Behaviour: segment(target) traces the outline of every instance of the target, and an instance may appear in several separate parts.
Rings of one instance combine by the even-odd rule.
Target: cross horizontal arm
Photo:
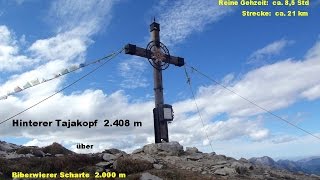
[[[138,56],[151,59],[152,53],[150,50],[147,50],[143,48],[138,47],[135,45],[131,44],[127,44],[125,47],[125,54],[135,55]],[[166,59],[164,60],[163,61],[170,64],[175,64],[173,65],[178,66],[180,67],[184,65],[184,58],[179,57],[171,56],[166,55]]]

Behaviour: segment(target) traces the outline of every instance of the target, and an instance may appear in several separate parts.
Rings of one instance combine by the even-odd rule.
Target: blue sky
[[[129,42],[145,48],[149,40],[149,25],[155,15],[161,26],[161,40],[169,49],[171,54],[184,57],[187,64],[195,67],[229,88],[298,126],[320,136],[319,126],[320,88],[320,46],[319,1],[313,1],[310,6],[298,8],[309,12],[309,17],[241,17],[241,10],[261,10],[261,8],[243,7],[222,7],[217,5],[216,1],[203,0],[149,1],[131,1],[127,0],[109,1],[30,1],[0,1],[0,96],[34,79],[49,78],[63,69],[75,64],[85,63],[116,51]],[[153,105],[153,85],[152,68],[147,60],[122,53],[93,74],[42,104],[18,116],[17,119],[40,121],[53,121],[57,119],[78,119],[90,121],[100,119],[98,127],[92,129],[80,128],[65,129],[60,127],[42,128],[20,128],[12,127],[11,120],[0,125],[0,139],[19,144],[44,146],[56,141],[78,152],[89,152],[75,149],[77,143],[94,144],[93,153],[111,147],[129,151],[154,141],[152,111]],[[178,141],[184,146],[195,146],[206,153],[212,151],[208,142],[207,133],[215,152],[238,158],[268,155],[275,158],[284,157],[289,158],[319,155],[320,141],[270,115],[189,69],[192,84],[205,126],[202,126],[189,90],[183,68],[172,66],[163,72],[165,102],[174,106],[175,120],[169,126],[170,141]],[[0,101],[0,119],[5,119],[43,99],[92,70],[92,66],[10,96],[6,99]],[[103,128],[103,119],[126,119],[143,122],[143,127],[119,127]],[[269,11],[289,10],[283,7],[266,7]],[[297,6],[290,10],[298,10]]]

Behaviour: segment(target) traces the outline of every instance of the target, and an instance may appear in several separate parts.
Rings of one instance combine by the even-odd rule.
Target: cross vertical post
[[[160,61],[154,62],[156,61],[152,62],[155,68],[153,68],[154,80],[154,85],[155,105],[155,109],[158,110],[158,114],[157,112],[154,119],[155,140],[155,143],[160,143],[162,139],[163,140],[167,142],[169,142],[168,131],[168,125],[166,121],[164,121],[163,113],[159,113],[159,111],[159,110],[163,108],[164,101],[163,94],[163,89],[162,74],[161,63]],[[160,25],[154,21],[150,26],[151,38],[153,44],[153,48],[160,48],[160,37],[159,33],[160,29]]]
[[[160,24],[154,21],[154,22],[150,24],[151,41],[145,49],[132,44],[127,44],[125,47],[125,53],[127,54],[134,55],[142,57],[147,58],[152,66],[153,66],[154,86],[155,103],[155,107],[153,110],[154,119],[154,123],[155,143],[169,142],[168,127],[168,121],[173,121],[173,113],[172,106],[164,103],[163,89],[162,74],[162,70],[166,69],[171,64],[180,67],[184,65],[184,59],[180,57],[171,56],[168,50],[164,44],[160,42]]]

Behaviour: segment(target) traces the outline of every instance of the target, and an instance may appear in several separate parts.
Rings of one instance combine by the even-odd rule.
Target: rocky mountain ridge
[[[257,165],[268,166],[281,169],[285,169],[294,172],[301,172],[309,174],[313,174],[320,175],[320,157],[312,157],[299,160],[298,161],[282,160],[275,161],[271,158],[267,156],[263,156],[265,157],[254,158],[250,158],[249,161],[254,164]]]
[[[151,179],[159,180],[164,179],[255,179],[299,179],[311,180],[320,179],[318,175],[309,175],[301,173],[294,173],[268,166],[263,166],[257,165],[243,158],[237,160],[233,158],[222,155],[218,155],[214,152],[208,153],[202,153],[195,147],[187,147],[184,149],[178,142],[174,142],[157,144],[148,144],[134,151],[130,154],[117,149],[108,149],[100,153],[90,154],[77,154],[68,150],[59,144],[55,143],[49,146],[43,148],[18,146],[0,141],[0,178],[9,179],[12,171],[30,172],[69,172],[87,172],[92,174],[91,179],[94,179],[94,173],[110,172],[114,172],[118,174],[125,175],[127,179],[140,179],[144,180]]]

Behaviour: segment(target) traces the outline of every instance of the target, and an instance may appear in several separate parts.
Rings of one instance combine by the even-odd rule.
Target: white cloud
[[[318,60],[318,59],[320,55],[320,50],[319,52],[320,46],[320,42],[316,43],[307,53],[305,57],[307,59],[311,59]],[[319,41],[320,41],[320,39],[318,40]]]
[[[141,59],[136,58],[132,58],[130,59],[125,61],[121,63],[119,63],[118,67],[120,75],[123,79],[121,83],[120,84],[121,87],[131,89],[142,87],[146,87],[149,85],[147,79],[144,74],[147,68],[147,64]]]
[[[0,86],[0,91],[1,95],[5,95],[9,92],[13,92],[13,90],[16,86],[20,86],[21,87],[27,83],[38,78],[40,82],[43,79],[49,79],[53,77],[56,73],[60,72],[63,68],[67,66],[67,63],[63,61],[57,60],[56,61],[52,61],[40,66],[33,70],[22,73],[23,74],[15,75],[11,76],[7,81]],[[42,97],[54,92],[61,86],[63,82],[63,78],[60,78],[37,86],[24,91],[21,95],[25,98],[32,97],[36,99],[37,98]]]
[[[73,31],[69,31],[69,32],[59,34],[56,36],[51,38],[39,40],[33,43],[29,49],[34,55],[36,57],[41,61],[60,60],[68,61],[73,60],[77,57],[85,52],[87,47],[90,43],[91,42],[88,38],[79,36],[80,35],[74,34],[73,35]]]
[[[52,78],[55,74],[59,74],[62,70],[69,67],[73,64],[78,64],[84,62],[85,53],[88,46],[92,42],[88,38],[76,36],[71,32],[59,34],[57,36],[46,39],[38,40],[31,45],[29,49],[33,57],[33,62],[37,64],[38,67],[32,70],[23,72],[23,73],[13,75],[7,78],[6,82],[0,86],[0,90],[1,96],[13,91],[16,86],[21,87],[30,81],[38,78],[39,80]],[[53,82],[49,82],[35,88],[31,88],[30,90],[24,91],[23,95],[26,96],[23,98],[32,97],[36,98],[39,94],[42,97],[50,93],[54,92],[60,88],[65,78],[61,78],[56,80]],[[11,64],[8,65],[12,68]]]
[[[57,25],[61,31],[55,36],[35,41],[28,49],[31,54],[33,63],[37,63],[37,68],[30,71],[26,71],[20,74],[17,74],[7,78],[7,81],[0,86],[0,96],[4,95],[11,91],[18,85],[23,85],[29,81],[37,78],[42,79],[52,78],[54,74],[59,73],[62,69],[67,68],[72,64],[77,64],[82,63],[85,59],[86,51],[89,45],[93,43],[91,36],[101,30],[103,19],[111,19],[110,11],[113,3],[109,1],[100,1],[96,4],[93,0],[87,3],[80,1],[54,1],[50,10],[51,19],[56,20]],[[47,83],[39,88],[30,88],[33,90],[27,90],[23,95],[24,98],[33,97],[42,97],[59,89],[64,81],[64,79],[60,78],[51,83]],[[32,65],[27,57],[23,56],[15,56],[15,62],[2,63],[2,66],[8,68],[15,69]],[[7,43],[11,41],[10,32],[3,28],[3,32],[0,37],[0,43]],[[14,53],[9,54],[9,55],[17,53],[18,47],[14,41]],[[85,8],[81,9],[81,5],[85,5]],[[74,17],[73,21],[69,20]],[[102,25],[106,25],[107,21]],[[0,54],[0,62],[1,60],[1,52]],[[20,57],[21,61],[18,61]]]
[[[81,142],[94,144],[97,147],[102,147],[93,151],[102,150],[106,147],[101,144],[106,143],[111,147],[126,148],[131,148],[137,144],[142,144],[145,140],[152,132],[153,123],[152,118],[153,116],[151,110],[154,102],[147,102],[130,104],[126,95],[121,91],[108,95],[103,94],[102,90],[86,90],[86,91],[67,96],[60,94],[47,101],[14,119],[41,121],[54,121],[55,119],[72,120],[77,119],[87,121],[99,120],[98,126],[91,129],[78,127],[74,127],[69,129],[61,127],[39,128],[33,128],[29,127],[21,128],[15,128],[11,126],[11,120],[1,126],[1,136],[23,136],[27,138],[36,139],[29,143],[41,145],[56,141],[57,142],[62,142],[68,138],[70,145]],[[0,106],[3,111],[0,116],[3,119],[22,109],[28,107],[39,100],[30,98],[24,101],[15,98],[11,98],[6,101],[0,101]],[[112,121],[119,119],[129,119],[131,124],[130,127],[104,127],[105,119]],[[134,121],[140,121],[143,123],[142,127],[133,127]],[[117,141],[114,140],[115,134],[117,137]]]
[[[194,102],[190,99],[178,102],[174,104],[175,113],[176,117],[176,121],[183,121],[183,124],[177,124],[176,127],[173,123],[174,128],[173,132],[179,132],[179,129],[189,129],[193,132],[186,132],[174,137],[181,141],[186,142],[196,142],[194,129],[200,129],[199,137],[206,138],[203,129],[207,129],[209,136],[214,140],[219,140],[236,139],[236,137],[248,137],[252,140],[261,141],[270,136],[269,130],[264,128],[262,124],[255,120],[248,121],[247,118],[254,115],[264,114],[264,111],[245,101],[236,95],[216,85],[212,85],[207,87],[201,87],[196,96],[196,100],[203,116],[204,121],[207,126],[203,128],[199,119],[196,114],[196,110],[194,106]],[[298,101],[303,97],[307,97],[315,99],[319,97],[318,84],[320,84],[320,78],[316,75],[320,70],[320,56],[316,52],[320,51],[319,42],[307,54],[313,54],[312,58],[298,61],[290,60],[281,61],[271,65],[267,65],[255,70],[248,72],[242,79],[237,82],[233,82],[226,86],[241,95],[253,101],[259,105],[271,111],[277,110],[285,108]],[[213,123],[209,121],[213,118],[221,113],[226,113],[232,118],[226,121],[220,121]],[[288,137],[280,139],[275,139],[274,142],[289,141]],[[232,79],[229,74],[225,79]],[[304,91],[311,89],[314,91]]]
[[[282,135],[274,137],[271,141],[276,144],[285,143],[286,143],[299,139],[298,137],[287,135]]]
[[[42,147],[51,145],[53,143],[45,141],[39,141],[38,139],[34,139],[22,145],[27,146],[38,146]]]
[[[310,87],[312,88],[305,90],[307,91],[302,92],[302,96],[307,98],[309,100],[314,100],[319,98],[320,96],[320,85],[316,85],[318,86]]]
[[[294,41],[284,40],[286,39],[282,39],[280,40],[274,41],[274,42],[262,48],[257,50],[253,53],[251,54],[249,58],[248,63],[260,63],[258,62],[263,61],[267,60],[275,55],[277,55],[281,53],[285,47],[294,43]]]
[[[8,27],[4,25],[0,26],[0,71],[16,71],[20,70],[24,67],[26,67],[31,66],[34,62],[33,60],[23,55],[19,55],[19,48],[17,42],[14,37],[12,33],[8,28]]]
[[[183,137],[180,137],[179,141],[183,141],[186,137],[190,137],[190,142],[187,143],[192,143],[192,141],[198,140],[199,137],[193,136],[198,133],[202,139],[202,140],[206,140],[206,132],[210,137],[209,139],[214,141],[219,140],[228,140],[235,139],[243,137],[247,137],[253,140],[263,140],[269,136],[269,132],[267,129],[263,128],[262,121],[258,120],[249,120],[237,118],[229,119],[225,121],[221,120],[214,122],[207,121],[205,124],[208,124],[203,128],[202,125],[199,121],[201,121],[195,116],[186,120],[180,120],[185,123],[180,123],[176,126],[172,124],[172,132],[178,132],[177,128],[186,129],[185,131],[190,133],[192,135],[188,135],[188,133],[184,134]],[[197,129],[197,131],[194,130]]]
[[[111,18],[111,12],[113,5],[116,1],[103,0],[95,1],[89,1],[67,0],[59,0],[53,2],[51,8],[49,12],[49,20],[52,16],[54,25],[58,25],[58,32],[70,31],[75,28],[82,28],[82,34],[91,35],[97,32],[104,26],[108,24]]]
[[[88,1],[66,0],[59,0],[52,2],[49,12],[49,16],[48,20],[51,20],[54,26],[58,28],[58,34],[54,37],[46,39],[37,40],[29,49],[32,52],[38,57],[48,60],[53,60],[60,59],[68,61],[69,60],[74,60],[78,56],[83,54],[88,46],[94,42],[89,38],[108,24],[112,16],[111,13],[112,8],[115,1],[99,0],[101,1]]]
[[[214,151],[218,154],[226,154],[232,157],[239,158],[243,157],[246,158],[255,157],[268,156],[274,158],[281,158],[303,157],[310,156],[319,155],[319,143],[311,136],[305,135],[307,136],[292,137],[292,139],[288,138],[288,141],[284,141],[280,143],[274,143],[280,138],[273,138],[267,141],[257,141],[253,142],[242,139],[236,139],[229,141],[215,141],[213,144]],[[208,146],[201,146],[209,151]],[[317,135],[320,136],[319,132]]]
[[[91,129],[81,128],[75,128],[65,129],[61,127],[41,128],[7,128],[11,126],[11,120],[0,127],[3,136],[21,136],[33,139],[26,145],[38,145],[43,146],[53,142],[57,142],[72,146],[77,152],[85,152],[80,150],[76,150],[74,146],[77,143],[83,143],[94,144],[95,147],[93,151],[100,151],[112,147],[124,149],[130,151],[146,143],[146,140],[153,141],[153,127],[152,113],[153,103],[152,101],[137,103],[130,103],[128,98],[122,90],[106,96],[101,90],[87,90],[86,91],[67,96],[60,94],[51,99],[46,102],[19,116],[14,119],[20,119],[38,121],[53,121],[56,119],[73,120],[77,119],[91,121],[99,118],[99,126]],[[241,119],[231,119],[224,122],[220,121],[208,125],[209,134],[212,135],[214,140],[227,140],[242,137],[248,137],[254,140],[260,140],[268,137],[268,130],[262,127],[261,121],[252,121]],[[205,135],[202,127],[198,121],[197,116],[188,117],[183,120],[178,118],[176,123],[169,124],[171,140],[177,140],[187,145],[191,145],[195,142],[205,140]],[[0,102],[0,106],[2,106],[5,113],[0,115],[1,119],[7,117],[12,113],[23,109],[39,101],[31,98],[24,101],[12,98],[7,101]],[[108,119],[112,121],[119,119],[128,119],[132,122],[130,127],[104,127],[103,119]],[[133,121],[140,121],[143,123],[142,127],[133,127]],[[64,142],[67,138],[70,142]],[[118,140],[114,141],[115,135]]]
[[[160,15],[161,33],[161,40],[168,46],[177,44],[183,41],[190,35],[195,32],[201,32],[206,26],[219,20],[224,16],[232,11],[232,9],[228,7],[217,6],[219,5],[213,1],[209,0],[179,0],[177,1],[165,1],[168,3],[162,3],[161,6],[164,6],[160,10],[165,12]]]
[[[253,70],[244,75],[242,79],[228,86],[228,88],[266,108],[271,111],[287,107],[297,101],[302,97],[306,97],[306,95],[311,95],[308,97],[319,97],[318,85],[320,84],[320,77],[317,75],[320,70],[319,54],[303,60],[285,60]],[[200,108],[210,116],[222,112],[226,112],[232,116],[249,116],[263,113],[262,110],[245,101],[236,95],[216,85],[212,85],[207,87],[201,87],[197,96],[197,101]],[[177,103],[175,108],[180,112],[186,112],[195,110],[186,104],[190,103],[190,99],[185,101]],[[308,54],[316,53],[320,50],[319,41]]]

